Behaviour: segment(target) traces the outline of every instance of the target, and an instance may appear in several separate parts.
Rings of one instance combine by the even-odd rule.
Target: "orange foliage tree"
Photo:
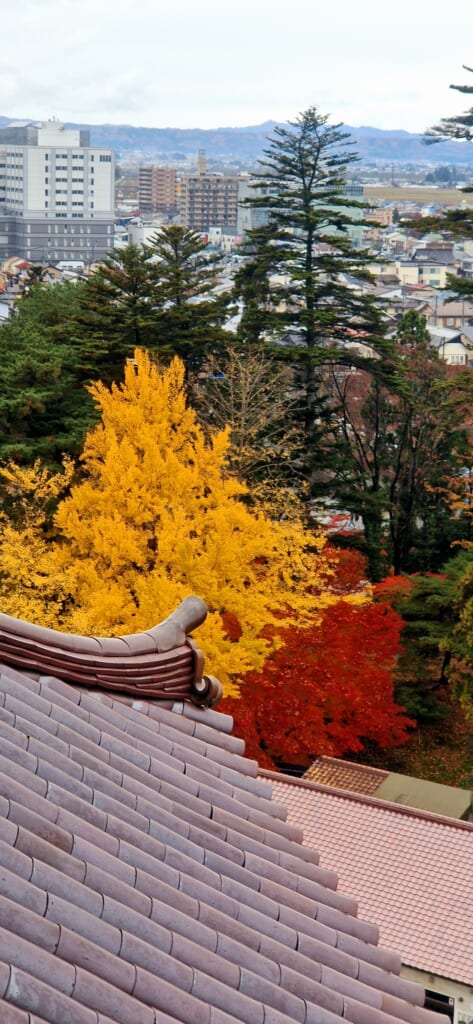
[[[318,755],[339,756],[362,749],[365,741],[373,741],[383,747],[406,742],[412,722],[393,699],[392,673],[400,649],[399,637],[402,621],[389,605],[382,603],[351,604],[344,599],[323,610],[321,622],[305,629],[292,627],[280,632],[284,645],[271,656],[261,672],[251,672],[246,675],[239,700],[228,698],[220,706],[234,717],[236,732],[245,738],[248,755],[256,758],[263,767],[271,768],[284,763],[307,767]]]

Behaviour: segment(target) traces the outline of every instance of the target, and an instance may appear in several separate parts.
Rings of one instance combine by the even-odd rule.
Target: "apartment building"
[[[181,176],[179,182],[179,194],[178,198],[181,223],[186,227],[197,231],[207,233],[211,227],[220,227],[223,231],[236,232],[237,228],[239,176],[209,173],[205,172]]]
[[[140,166],[139,171],[139,209],[141,213],[155,213],[174,209],[177,204],[177,172],[175,168],[166,166]]]
[[[19,255],[32,262],[53,262],[59,260],[81,260],[90,264],[100,259],[113,247],[114,201],[114,155],[111,149],[91,147],[88,130],[67,129],[58,121],[52,120],[41,124],[23,122],[0,130],[0,260]]]

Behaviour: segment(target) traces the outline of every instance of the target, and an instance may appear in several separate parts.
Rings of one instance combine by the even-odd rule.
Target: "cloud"
[[[448,89],[449,82],[461,80],[461,65],[470,60],[463,40],[473,38],[473,5],[470,0],[456,0],[455,23],[463,29],[446,31],[445,8],[423,0],[398,0],[395,10],[374,0],[340,0],[332,6],[318,0],[238,0],[231,8],[220,0],[181,0],[157,4],[155,0],[100,0],[17,0],[2,10],[2,37],[8,41],[7,60],[0,73],[1,114],[45,118],[53,111],[64,120],[131,123],[153,126],[204,127],[233,124],[254,124],[270,118],[284,120],[314,103],[335,120],[421,130],[440,117],[465,107]]]

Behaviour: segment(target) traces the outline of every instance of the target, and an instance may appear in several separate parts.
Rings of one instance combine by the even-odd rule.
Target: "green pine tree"
[[[86,430],[97,419],[92,401],[84,386],[93,377],[77,327],[77,316],[83,289],[83,283],[50,285],[37,282],[32,285],[17,302],[15,313],[0,329],[0,460],[13,459],[21,463],[32,464],[39,458],[51,467],[59,467],[63,453],[74,455],[80,453]]]
[[[249,259],[239,278],[239,293],[254,317],[255,302],[260,299],[262,331],[279,341],[290,338],[290,358],[300,364],[307,430],[312,429],[318,404],[319,378],[317,368],[328,361],[351,362],[358,357],[348,343],[369,335],[372,347],[380,344],[375,335],[382,332],[382,318],[378,307],[362,290],[361,284],[370,278],[366,268],[368,254],[355,248],[348,232],[355,224],[354,213],[363,205],[346,194],[347,177],[353,163],[357,160],[350,137],[339,125],[329,126],[328,119],[312,106],[287,126],[277,126],[253,179],[254,194],[246,200],[246,205],[263,212],[267,222],[249,233],[247,244]],[[248,314],[243,316],[243,333],[247,328]]]
[[[182,359],[188,369],[198,369],[207,353],[225,345],[229,337],[223,326],[230,314],[230,294],[217,288],[221,257],[217,254],[209,254],[206,242],[198,232],[178,225],[162,227],[145,250],[147,262],[152,265],[156,278],[156,286],[153,292],[153,337],[149,347],[156,349],[161,358],[168,359],[177,356]]]
[[[412,227],[423,235],[439,231],[444,232],[453,239],[473,239],[473,210],[469,207],[452,209],[439,216],[428,217],[413,222],[407,221],[402,222],[407,227]],[[469,142],[473,141],[473,106],[463,113],[453,116],[444,118],[436,125],[427,130],[424,140],[427,145],[433,145],[446,139],[463,140]],[[448,288],[454,291],[456,295],[468,297],[473,296],[473,281],[456,274],[448,274],[446,282]],[[464,94],[473,94],[473,84],[451,85],[451,89]],[[461,192],[468,193],[473,192],[473,183],[460,190],[459,199]],[[473,74],[473,69],[465,65],[464,70]]]

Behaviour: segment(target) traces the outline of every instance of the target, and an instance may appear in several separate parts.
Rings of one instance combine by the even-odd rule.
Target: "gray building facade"
[[[0,129],[0,261],[16,255],[34,263],[53,263],[60,260],[81,260],[89,264],[101,259],[113,247],[114,203],[114,155],[112,150],[90,146],[89,131],[65,128],[60,122],[50,121],[43,124],[23,123]]]

